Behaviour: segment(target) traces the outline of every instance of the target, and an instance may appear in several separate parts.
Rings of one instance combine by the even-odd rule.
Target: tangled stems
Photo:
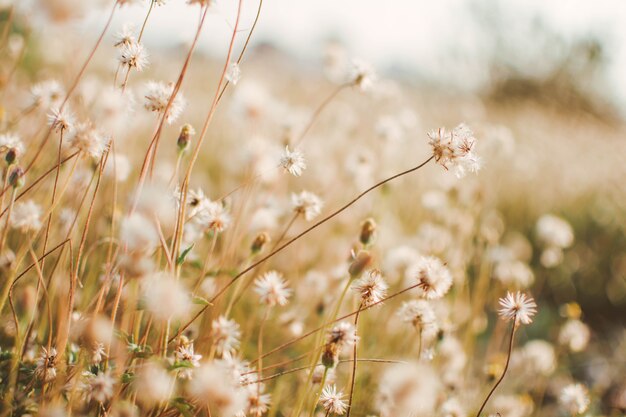
[[[295,236],[262,258],[240,272],[228,283],[210,300],[210,304],[204,307],[189,321],[178,330],[177,334],[169,340],[169,344],[178,337],[197,319],[205,312],[207,308],[211,305],[232,285],[240,278],[283,250],[301,238],[341,213],[347,209],[370,192],[393,180],[418,170],[435,158],[432,154],[427,160],[416,166],[387,178],[379,182],[362,192],[350,201],[340,208]]]
[[[498,380],[492,388],[487,396],[483,402],[476,416],[476,417],[480,417],[481,412],[482,412],[490,398],[504,378],[508,369],[510,361],[512,350],[513,342],[517,327],[517,314],[513,317],[513,322],[510,336],[509,343],[507,358],[504,369],[502,374]]]

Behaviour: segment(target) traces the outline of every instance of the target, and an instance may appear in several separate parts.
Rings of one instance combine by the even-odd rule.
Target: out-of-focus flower
[[[421,296],[427,299],[435,299],[443,297],[449,290],[452,284],[452,277],[446,266],[436,257],[421,257],[407,269],[407,275],[417,282],[419,291]]]
[[[303,191],[298,194],[292,193],[291,197],[293,209],[296,213],[303,214],[306,221],[311,221],[321,213],[321,209],[323,204],[320,198],[316,195],[307,191]]]
[[[559,396],[559,403],[565,410],[573,416],[584,413],[588,408],[590,401],[587,389],[583,384],[576,383],[567,386],[563,388]]]
[[[279,165],[286,171],[292,175],[297,177],[302,175],[302,173],[306,167],[306,163],[303,154],[299,150],[295,150],[291,151],[287,145],[280,159]]]
[[[151,81],[146,84],[146,89],[144,106],[147,110],[161,114],[165,112],[166,108],[174,89],[174,83],[167,84],[160,82]],[[165,119],[169,125],[174,122],[180,115],[185,107],[185,103],[181,93],[179,92],[172,102],[165,116]]]

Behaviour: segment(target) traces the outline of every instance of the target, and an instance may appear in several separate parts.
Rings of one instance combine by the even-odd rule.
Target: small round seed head
[[[349,267],[349,272],[351,280],[358,277],[369,267],[373,260],[372,255],[368,251],[362,250],[357,253]]]
[[[537,306],[532,297],[526,295],[518,291],[515,293],[508,292],[506,297],[500,298],[499,303],[501,307],[498,312],[501,317],[506,321],[515,320],[515,326],[519,325],[520,323],[529,324],[532,322],[532,318],[537,312],[536,308]]]
[[[348,407],[346,403],[343,399],[344,395],[342,391],[337,391],[336,385],[327,385],[323,390],[319,400],[319,402],[329,414],[343,415],[347,410]]]
[[[255,291],[260,297],[261,302],[271,307],[278,305],[282,306],[287,304],[289,296],[291,295],[291,290],[287,288],[287,284],[280,273],[276,271],[270,271],[255,280]]]
[[[577,383],[566,386],[563,388],[559,397],[559,402],[564,409],[573,416],[584,413],[589,408],[590,401],[587,389],[583,384]]]
[[[271,241],[271,239],[270,235],[266,232],[260,232],[255,238],[252,243],[251,248],[251,253],[256,254],[262,251],[265,245]]]
[[[371,218],[367,218],[361,225],[361,229],[359,238],[361,243],[365,246],[370,245],[375,240],[377,228],[376,222]]]
[[[18,166],[13,169],[9,175],[8,181],[11,186],[16,189],[18,189],[24,186],[25,182],[25,175],[24,170],[20,167]]]
[[[352,287],[361,297],[361,302],[363,306],[369,306],[380,302],[386,297],[388,286],[379,270],[374,269],[363,275],[364,276],[356,281]]]
[[[191,137],[195,134],[194,128],[190,124],[186,124],[182,126],[180,131],[179,136],[177,140],[177,145],[179,152],[183,152],[187,150],[189,146],[191,141]]]

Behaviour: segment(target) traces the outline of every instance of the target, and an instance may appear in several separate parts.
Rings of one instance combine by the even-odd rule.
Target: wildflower
[[[122,219],[120,231],[120,239],[130,251],[137,251],[145,253],[150,253],[159,245],[159,238],[157,232],[153,223],[140,213],[134,213]]]
[[[0,134],[0,154],[6,152],[5,159],[6,163],[10,165],[14,164],[19,157],[24,151],[24,146],[19,136],[10,133]]]
[[[403,416],[435,416],[435,408],[440,397],[442,385],[438,375],[429,363],[422,362],[392,365],[384,371],[379,384],[379,391],[375,403],[380,411],[380,417]]]
[[[422,257],[407,269],[407,275],[418,281],[418,288],[421,292],[421,296],[427,299],[435,299],[443,297],[449,290],[452,284],[452,276],[447,268],[438,258],[432,257]]]
[[[71,147],[79,151],[84,155],[86,155],[96,159],[100,158],[106,147],[106,138],[97,131],[89,121],[84,123],[80,123],[76,125],[74,134],[69,138],[68,143]]]
[[[207,199],[196,217],[195,221],[200,224],[206,229],[210,229],[216,232],[223,232],[230,224],[231,218],[223,205],[218,202],[212,202]]]
[[[586,349],[590,338],[590,331],[588,325],[577,319],[569,319],[561,328],[558,336],[558,340],[560,344],[567,347],[571,352],[580,352]]]
[[[107,356],[106,355],[104,345],[104,344],[99,342],[95,342],[93,345],[92,352],[92,363],[97,364],[101,363],[102,359]]]
[[[358,280],[353,284],[352,289],[359,293],[361,297],[361,302],[363,306],[369,306],[377,303],[384,299],[387,293],[388,286],[379,270],[370,270],[367,274]]]
[[[144,47],[141,43],[134,42],[127,45],[122,45],[119,55],[118,60],[121,66],[128,67],[129,70],[133,68],[140,72],[148,65],[148,54]]]
[[[297,177],[302,175],[303,170],[306,169],[306,163],[303,154],[298,150],[290,151],[289,146],[286,146],[284,151],[280,159],[280,166],[282,166],[284,170]]]
[[[216,351],[220,356],[226,353],[233,354],[239,347],[239,340],[241,336],[240,326],[236,321],[229,319],[225,316],[220,316],[211,323],[211,335],[213,338],[213,342],[216,347]]]
[[[234,85],[236,85],[238,82],[241,76],[241,70],[239,66],[236,62],[232,62],[230,63],[229,63],[225,77],[228,81]]]
[[[311,221],[321,213],[321,209],[323,204],[320,198],[314,194],[307,191],[303,191],[298,194],[292,193],[291,197],[293,209],[297,214],[303,214],[306,221]]]
[[[136,39],[134,27],[128,24],[124,24],[121,31],[116,35],[116,41],[114,45],[116,47],[128,47],[136,43]],[[121,2],[124,3],[124,1]]]
[[[549,247],[566,248],[571,246],[574,240],[574,234],[571,225],[565,220],[557,216],[550,214],[542,215],[536,224],[536,231],[538,239],[545,245]]]
[[[200,366],[199,362],[203,355],[195,354],[194,349],[193,343],[185,343],[187,344],[182,344],[177,347],[175,353],[175,357],[176,361],[181,362],[185,362],[191,366],[191,367],[196,368]],[[191,379],[193,370],[189,368],[184,368],[180,370],[179,375],[183,379]]]
[[[421,332],[421,337],[426,340],[433,340],[439,331],[439,326],[437,325],[435,313],[429,302],[425,300],[411,300],[413,301],[404,302],[398,311],[398,315],[403,322],[412,324],[415,328]]]
[[[146,84],[145,102],[144,106],[147,110],[161,114],[164,113],[174,89],[174,83],[167,84],[160,82],[151,81]],[[168,124],[173,123],[183,111],[185,104],[181,94],[178,93],[172,102],[165,117]]]
[[[340,322],[332,328],[329,332],[327,336],[327,344],[333,344],[338,346],[341,348],[348,348],[353,346],[357,342],[359,338],[356,334],[356,328],[351,323],[347,322]]]
[[[260,416],[267,412],[269,408],[271,401],[271,395],[269,394],[263,393],[265,386],[261,383],[256,384],[250,384],[246,386],[247,401],[247,405],[245,409],[247,411],[247,415],[254,416]]]
[[[177,142],[177,146],[180,153],[186,151],[189,146],[192,137],[195,133],[194,128],[189,124],[184,124],[181,128]]]
[[[498,280],[507,286],[512,286],[518,288],[528,288],[534,283],[534,275],[532,269],[525,263],[520,261],[512,260],[497,263],[494,269],[493,276]]]
[[[31,89],[31,93],[33,102],[32,106],[41,107],[47,109],[60,104],[65,94],[64,90],[58,81],[54,80],[48,80],[35,84]]]
[[[582,414],[587,410],[590,403],[587,389],[583,384],[578,383],[567,386],[563,388],[559,396],[559,402],[564,409],[573,416],[573,415]]]
[[[508,292],[506,298],[500,298],[499,303],[501,307],[498,312],[501,317],[506,321],[515,319],[515,325],[519,325],[520,323],[529,324],[532,322],[532,318],[537,312],[536,308],[537,306],[532,297],[529,297],[519,291],[515,293]]]
[[[87,379],[87,395],[89,399],[101,403],[103,403],[113,397],[113,388],[115,384],[115,378],[107,371],[104,372],[100,372],[96,375],[90,373]]]
[[[68,132],[73,129],[75,121],[74,115],[70,111],[67,106],[62,109],[57,107],[58,108],[52,108],[50,113],[48,115],[48,122],[52,129],[58,132]]]
[[[251,252],[254,254],[258,253],[263,250],[264,245],[271,241],[271,238],[267,232],[261,232],[256,236],[251,245]]]
[[[23,233],[34,232],[40,229],[42,224],[41,219],[42,212],[40,206],[31,200],[24,202],[19,202],[14,205],[13,212],[10,220],[10,224],[12,228],[20,230]]]
[[[191,306],[191,301],[188,293],[176,279],[168,274],[164,273],[156,273],[142,281],[142,285],[143,298],[146,308],[158,320],[178,319],[182,318],[188,313]]]
[[[278,305],[283,306],[287,304],[289,296],[291,295],[291,290],[287,286],[286,282],[283,279],[281,274],[276,271],[270,271],[255,280],[255,291],[260,297],[261,302],[266,304],[271,307]]]
[[[346,403],[343,399],[344,395],[342,391],[337,391],[336,385],[328,385],[324,387],[319,399],[319,402],[327,412],[327,415],[333,414],[342,415],[346,412],[348,407]]]
[[[25,174],[24,170],[19,166],[17,166],[13,169],[12,169],[9,175],[8,180],[9,185],[11,185],[14,189],[20,188],[24,185],[25,181]]]
[[[540,375],[549,376],[554,372],[556,365],[556,361],[555,350],[551,343],[541,340],[533,340],[526,343],[523,348],[521,354],[522,352],[523,367],[529,367],[533,371]]]
[[[480,167],[480,160],[473,152],[475,141],[472,131],[464,124],[460,124],[450,132],[446,131],[445,128],[440,128],[436,131],[432,131],[428,133],[430,144],[433,148],[433,152],[436,162],[446,169],[452,168],[459,179],[464,176],[468,172],[477,172]]]
[[[372,255],[368,251],[362,250],[355,255],[353,255],[353,259],[348,269],[351,280],[361,275],[365,269],[367,269],[373,260]]]
[[[352,72],[352,81],[361,91],[365,92],[371,90],[375,81],[376,81],[377,77],[372,67],[368,64],[362,61],[358,60],[353,60],[352,65],[353,65]]]
[[[154,362],[148,362],[141,367],[133,381],[136,388],[137,396],[137,400],[146,407],[151,407],[163,401],[167,401],[172,393],[173,380],[169,373],[161,366]]]
[[[42,352],[36,363],[36,367],[34,372],[36,377],[44,382],[49,382],[55,379],[57,374],[56,369],[57,350],[53,347],[48,351],[47,349],[42,347]]]
[[[239,381],[236,375],[230,371],[226,363],[217,361],[210,363],[206,363],[197,368],[194,376],[189,385],[189,391],[192,397],[201,404],[207,406],[216,407],[216,415],[227,416],[233,416],[237,413],[245,408],[247,403],[247,396],[245,390],[239,386]]]
[[[359,238],[360,242],[365,246],[369,245],[371,243],[375,240],[377,227],[376,223],[374,219],[368,218],[361,225],[361,230]]]

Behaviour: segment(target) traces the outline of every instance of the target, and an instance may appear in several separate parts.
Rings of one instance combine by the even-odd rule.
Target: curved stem
[[[487,403],[490,398],[500,384],[504,378],[508,369],[510,361],[512,350],[513,342],[517,326],[516,324],[517,314],[516,314],[513,320],[512,330],[510,335],[508,351],[506,363],[502,374],[498,380],[492,388],[487,396],[483,402],[476,416],[476,417],[480,417],[480,415]]]
[[[357,355],[357,349],[358,343],[355,341],[353,348],[353,362],[351,379],[350,388],[349,399],[346,417],[350,417],[352,409],[353,398],[356,379],[357,363],[358,362]],[[359,311],[355,316],[354,324],[355,328],[355,335],[358,328],[358,321],[360,313]],[[362,307],[362,302],[359,306],[358,312]]]
[[[434,159],[434,154],[420,164],[410,169],[401,172],[385,179],[368,188],[343,206],[337,210],[311,226],[289,240],[259,260],[243,270],[239,273],[227,284],[210,300],[211,305],[235,282],[247,273],[251,271],[292,244],[318,227],[340,214],[366,195],[372,191],[393,180],[418,170]],[[192,324],[195,320],[203,314],[209,306],[207,305],[202,308],[192,319],[179,329],[178,333],[170,341],[170,343]]]

